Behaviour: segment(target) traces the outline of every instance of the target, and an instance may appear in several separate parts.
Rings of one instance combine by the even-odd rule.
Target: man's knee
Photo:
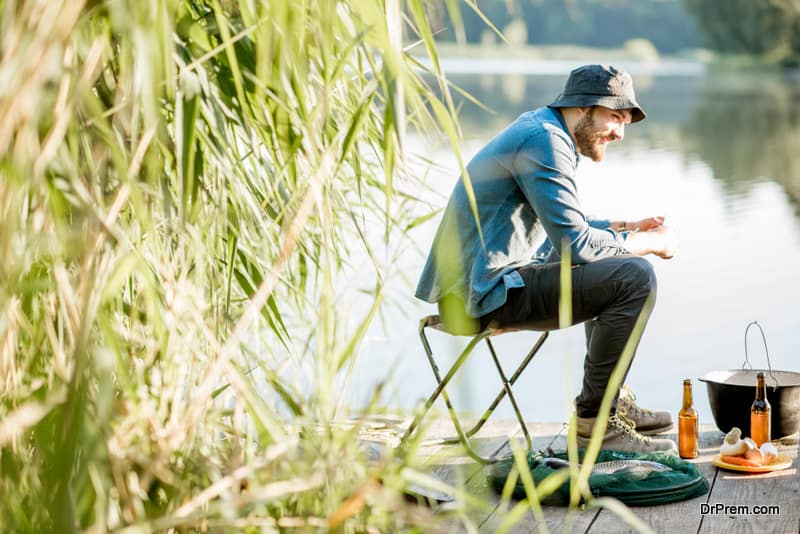
[[[657,282],[655,272],[653,266],[647,259],[637,256],[633,256],[626,259],[621,268],[621,275],[625,283],[632,289],[649,293],[656,293],[657,289]]]

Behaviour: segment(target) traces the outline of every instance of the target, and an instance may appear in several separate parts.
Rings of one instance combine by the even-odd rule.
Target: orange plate
[[[721,468],[734,471],[754,473],[760,473],[786,469],[792,466],[792,458],[786,455],[778,455],[776,461],[768,465],[753,467],[728,463],[721,460],[721,455],[717,454],[712,460],[712,464]]]

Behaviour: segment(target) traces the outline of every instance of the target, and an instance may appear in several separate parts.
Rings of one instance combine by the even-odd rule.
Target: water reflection
[[[729,191],[739,194],[753,183],[766,180],[781,184],[796,212],[800,216],[800,157],[796,148],[800,145],[800,109],[797,105],[800,89],[797,83],[777,76],[738,75],[709,78],[690,120],[680,126],[683,133],[681,150],[685,153],[694,154],[711,167],[716,178],[725,184]]]
[[[627,129],[625,141],[610,148],[604,163],[582,162],[578,176],[583,204],[588,213],[632,219],[661,212],[679,236],[680,252],[673,261],[652,260],[659,279],[659,299],[627,381],[640,391],[644,405],[678,410],[682,379],[696,378],[711,370],[737,368],[743,360],[744,325],[756,319],[765,327],[773,366],[797,371],[798,321],[796,309],[800,296],[795,267],[800,261],[800,158],[793,150],[800,145],[800,111],[794,106],[800,89],[788,79],[748,75],[691,74],[691,69],[664,74],[631,70],[637,85],[637,94],[649,119]],[[388,289],[398,297],[384,310],[385,322],[376,324],[363,349],[350,393],[356,404],[369,401],[377,383],[387,384],[384,400],[389,408],[410,409],[433,389],[433,380],[418,341],[418,319],[436,309],[411,297],[439,217],[417,226],[412,233],[417,249],[404,255],[393,267],[404,274],[403,281]],[[551,102],[562,89],[569,67],[532,75],[497,68],[499,73],[452,74],[450,79],[494,110],[488,113],[468,101],[461,101],[460,117],[466,139],[461,148],[467,158],[520,113]],[[585,340],[580,325],[552,333],[516,394],[529,420],[560,421],[569,416],[572,399],[579,389]],[[452,391],[455,405],[468,410],[483,410],[499,388],[487,353],[467,362]],[[410,144],[436,166],[429,176],[425,197],[434,208],[443,206],[457,176],[457,164],[446,142],[412,137]],[[495,345],[510,365],[530,348],[527,332],[498,337]],[[464,339],[441,336],[430,341],[445,361],[463,348]],[[703,423],[713,421],[701,384],[696,382],[696,403]],[[764,351],[750,339],[756,366],[764,366]],[[507,405],[501,404],[500,417],[513,417]]]

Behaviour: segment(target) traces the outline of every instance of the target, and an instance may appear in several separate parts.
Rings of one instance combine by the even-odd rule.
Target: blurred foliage
[[[631,39],[647,39],[662,53],[672,53],[697,47],[700,43],[700,37],[693,19],[686,11],[680,0],[481,0],[476,3],[482,12],[498,28],[502,29],[513,23],[517,25],[524,24],[528,45],[572,44],[595,47],[618,48]],[[463,16],[464,24],[463,38],[469,43],[479,43],[488,27],[483,19],[472,11],[466,11]],[[437,8],[435,3],[431,9],[434,19],[434,25],[442,30],[439,38],[443,40],[455,40],[459,34],[448,25],[443,5]]]
[[[714,50],[727,53],[743,53],[770,57],[796,64],[800,55],[800,4],[793,0],[682,0],[687,10],[695,16],[703,33],[707,46]]]
[[[345,417],[343,375],[353,364],[368,326],[376,314],[407,232],[417,221],[415,194],[420,190],[404,148],[406,127],[438,132],[454,142],[460,137],[445,80],[434,66],[435,93],[420,79],[418,63],[402,49],[404,37],[421,40],[435,66],[435,50],[421,0],[370,2],[335,0],[252,2],[248,0],[0,0],[0,495],[0,524],[5,532],[119,531],[325,529],[333,516],[339,529],[409,529],[431,521],[403,504],[405,461],[368,462],[358,440],[359,420],[342,428],[333,419]]]

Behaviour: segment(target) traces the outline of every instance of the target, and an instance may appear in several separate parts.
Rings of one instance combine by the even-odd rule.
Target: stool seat
[[[431,328],[452,335],[468,336],[469,335],[477,335],[482,332],[460,333],[451,332],[451,331],[447,329],[440,315],[436,314],[426,316],[421,320],[426,328]],[[490,323],[487,328],[490,336],[496,336],[506,333],[523,331],[527,329],[509,327],[505,328],[501,328],[494,323]]]
[[[440,395],[444,399],[457,433],[456,437],[438,440],[442,443],[461,443],[472,458],[483,464],[491,464],[500,460],[498,456],[486,457],[481,455],[471,446],[470,438],[477,433],[490,417],[497,406],[507,395],[530,450],[532,442],[526,423],[511,388],[548,337],[549,331],[543,332],[510,378],[506,376],[490,338],[501,334],[520,331],[520,329],[508,328],[502,329],[490,324],[484,329],[478,332],[466,333],[453,333],[447,329],[439,315],[429,315],[420,319],[419,332],[422,344],[438,385],[425,403],[422,409],[415,417],[401,440],[402,443],[411,436],[425,415]],[[477,344],[485,340],[503,385],[502,389],[475,425],[465,432],[462,427],[448,394],[446,388],[456,373],[471,354]],[[429,328],[451,335],[471,335],[472,338],[445,375],[441,376],[425,331]]]

